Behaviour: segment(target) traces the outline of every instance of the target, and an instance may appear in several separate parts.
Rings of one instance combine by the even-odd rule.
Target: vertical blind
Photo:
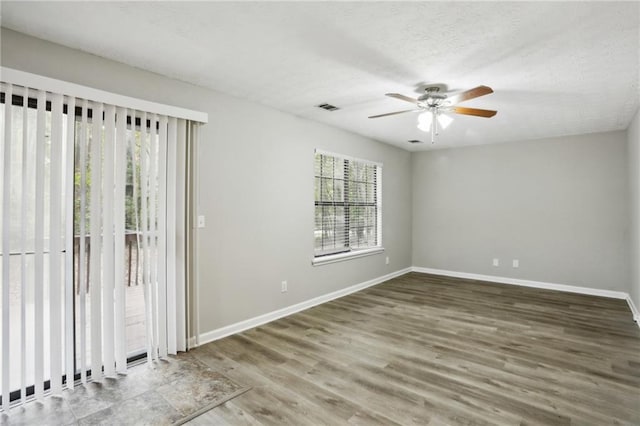
[[[315,233],[315,257],[381,246],[381,164],[331,153],[315,150]]]
[[[74,386],[74,377],[79,376],[81,383],[125,372],[127,368],[126,282],[131,280],[131,264],[126,268],[125,237],[133,231],[138,251],[135,268],[140,268],[144,295],[147,357],[148,361],[186,350],[186,221],[188,210],[182,194],[188,180],[186,162],[189,135],[197,135],[198,123],[183,119],[1,82],[0,124],[2,140],[0,152],[2,203],[1,249],[2,263],[0,383],[3,411],[8,410],[11,398],[24,401],[31,386],[36,399],[42,399],[47,384],[54,395]]]

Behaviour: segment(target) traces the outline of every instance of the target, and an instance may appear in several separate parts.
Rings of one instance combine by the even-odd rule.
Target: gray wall
[[[628,231],[629,210],[627,181],[626,134],[622,131],[523,142],[431,151],[413,155],[413,265],[423,267],[622,291],[628,291],[629,274]],[[511,265],[512,259],[520,259],[520,268],[514,269]],[[492,267],[492,258],[500,258],[500,267]]]
[[[201,330],[206,332],[411,266],[417,266],[624,291],[629,291],[631,265],[629,254],[629,211],[634,218],[633,298],[640,307],[638,271],[638,115],[628,133],[617,132],[410,154],[384,144],[242,100],[7,30],[2,28],[1,64],[9,67],[163,103],[209,112],[210,123],[204,127],[200,151],[201,213],[207,216],[207,227],[199,232]],[[313,215],[313,149],[318,148],[383,162],[383,233],[385,254],[317,267],[311,267]],[[279,293],[281,280],[289,281],[289,293]],[[631,176],[633,204],[629,204],[628,178]],[[510,267],[513,258],[520,259],[520,269]],[[494,256],[502,261],[499,267],[490,266]],[[390,265],[384,265],[384,256],[390,256]]]
[[[207,227],[199,232],[200,274],[200,331],[205,332],[303,301],[411,266],[411,192],[410,153],[369,139],[258,105],[14,32],[2,28],[1,64],[5,66],[131,96],[207,112],[210,121],[203,129],[199,154],[201,197],[200,213],[206,215]],[[314,215],[313,198],[313,167],[314,147],[383,163],[383,244],[387,253],[312,268]],[[281,280],[288,280],[289,292],[280,293]],[[385,256],[390,256],[390,265],[385,265]]]
[[[639,110],[627,131],[628,141],[629,174],[630,190],[630,207],[631,229],[630,235],[631,243],[631,278],[630,295],[636,307],[640,310],[640,110]]]

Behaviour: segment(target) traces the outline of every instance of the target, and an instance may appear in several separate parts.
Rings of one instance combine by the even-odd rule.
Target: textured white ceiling
[[[2,23],[4,27],[263,104],[411,150],[430,149],[432,144],[409,145],[407,139],[429,140],[429,136],[416,128],[417,116],[413,113],[371,120],[366,116],[410,108],[409,104],[383,96],[390,91],[418,97],[415,88],[425,83],[444,83],[451,90],[463,90],[482,84],[492,87],[496,93],[461,104],[500,111],[491,119],[455,115],[455,121],[437,138],[437,147],[470,145],[625,129],[640,104],[640,2],[498,2],[297,2],[200,2],[2,2]],[[328,112],[313,106],[325,102],[341,107],[340,111]]]

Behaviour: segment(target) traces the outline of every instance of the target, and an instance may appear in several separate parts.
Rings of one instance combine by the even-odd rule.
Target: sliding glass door
[[[185,195],[192,180],[190,163],[200,123],[166,114],[203,117],[195,112],[121,96],[4,68],[2,76],[18,82],[0,82],[0,248],[2,288],[0,295],[0,387],[1,407],[5,412],[14,398],[23,401],[30,394],[41,400],[47,387],[55,395],[79,382],[117,376],[126,371],[128,359],[145,355],[149,362],[187,349],[187,282],[193,250],[191,232],[193,199]],[[130,107],[45,90],[42,86],[58,90],[61,86],[75,93],[123,103]]]
[[[99,224],[92,223],[92,197],[98,197],[104,199],[104,195],[95,183],[93,168],[103,164],[104,150],[92,150],[92,134],[81,135],[83,117],[80,111],[75,119],[76,126],[74,141],[74,241],[73,245],[74,283],[74,301],[76,365],[83,364],[82,354],[85,354],[86,367],[91,369],[92,332],[91,328],[92,306],[96,306],[92,299],[91,283],[104,276],[106,268],[113,270],[114,258],[109,266],[105,264],[105,253],[99,253],[100,274],[92,273],[92,263],[97,264],[94,249],[101,250],[101,242],[106,236],[102,213],[98,218]],[[145,140],[143,144],[140,119],[131,124],[131,116],[128,116],[126,130],[126,185],[124,190],[125,232],[122,250],[116,250],[124,267],[123,281],[125,306],[126,352],[129,360],[146,354],[147,347],[144,269],[140,216],[143,204],[140,175],[142,159],[148,164],[151,160],[150,143],[153,138],[157,139],[157,134],[150,129],[145,122]],[[104,126],[100,130],[101,143],[104,147]],[[91,238],[97,228],[100,238]],[[86,127],[90,127],[92,119],[86,118]],[[97,151],[99,156],[99,161],[93,161]],[[104,178],[105,170],[101,168],[101,177]]]
[[[115,160],[106,158],[113,150],[108,141],[105,111],[94,108],[64,104],[58,122],[59,128],[52,124],[52,102],[42,98],[12,94],[10,100],[3,91],[0,101],[0,130],[4,136],[1,153],[4,173],[0,173],[0,185],[4,207],[0,234],[1,274],[9,279],[3,285],[2,318],[8,318],[8,359],[1,363],[11,367],[0,370],[0,384],[8,371],[9,389],[14,399],[34,392],[34,383],[44,380],[44,389],[48,388],[54,363],[67,382],[64,356],[51,350],[52,346],[62,353],[70,349],[74,352],[72,369],[75,377],[90,370],[96,358],[91,349],[104,345],[105,322],[103,317],[109,310],[103,299],[120,286],[124,294],[125,350],[128,358],[144,356],[148,347],[145,283],[149,284],[151,271],[143,261],[145,256],[157,258],[157,223],[158,131],[150,121],[128,114],[124,133],[126,137],[121,158],[125,161],[122,190],[125,233],[118,243],[123,245],[108,252],[103,250],[105,240],[115,238],[113,211],[107,203],[113,203],[113,192],[110,200],[107,188],[115,188]],[[114,274],[114,263],[120,264],[125,274],[108,291],[104,287],[104,276]],[[59,131],[59,141],[71,141],[52,148],[52,134]],[[72,291],[72,303],[66,303],[64,294]],[[67,250],[72,250],[71,263],[65,262]],[[142,210],[147,233],[142,234]],[[50,322],[54,308],[58,321]],[[52,345],[52,335],[60,341]],[[91,320],[97,313],[101,319]],[[95,345],[96,338],[101,340],[100,345]]]

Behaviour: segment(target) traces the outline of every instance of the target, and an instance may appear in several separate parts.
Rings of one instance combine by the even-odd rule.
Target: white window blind
[[[317,150],[315,154],[315,257],[323,256],[381,247],[381,190],[382,168],[381,164]]]
[[[0,85],[0,166],[1,211],[0,244],[2,288],[1,311],[0,391],[3,411],[9,410],[11,401],[24,402],[31,385],[36,399],[42,399],[46,390],[58,395],[64,388],[73,388],[76,377],[83,383],[126,372],[128,357],[137,349],[145,350],[148,361],[186,350],[186,220],[189,209],[185,202],[175,202],[188,180],[186,162],[188,147],[199,123],[184,119],[71,96],[3,81]],[[135,347],[136,333],[132,333],[127,319],[127,297],[135,293],[135,285],[142,289],[143,334],[140,349]]]

